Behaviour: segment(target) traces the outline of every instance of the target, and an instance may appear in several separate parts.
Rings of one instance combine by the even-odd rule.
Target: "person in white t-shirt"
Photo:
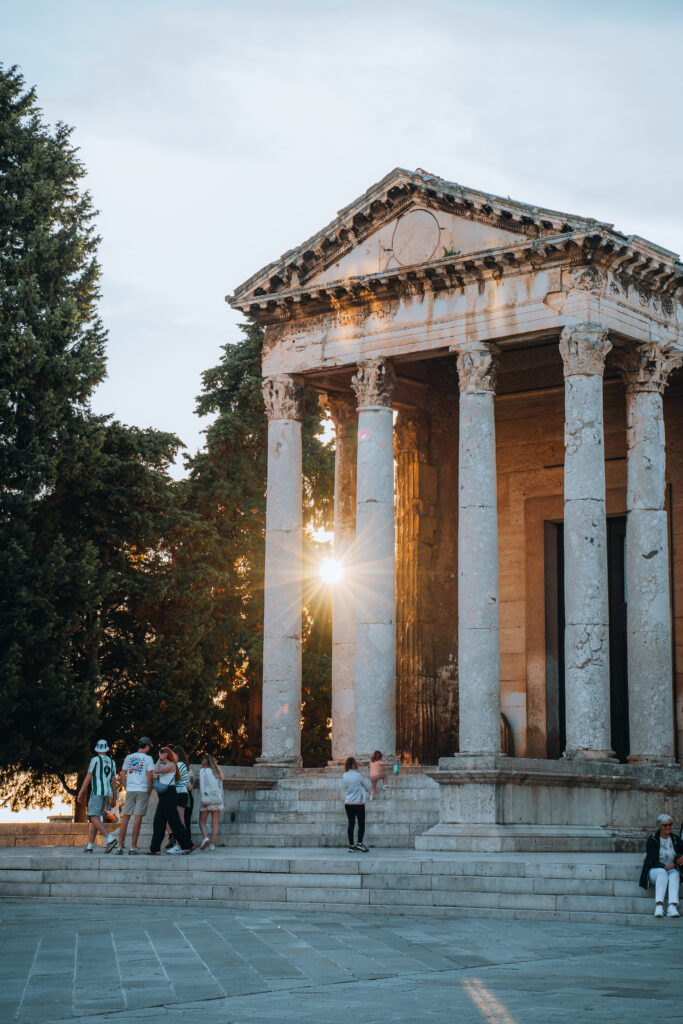
[[[137,846],[142,820],[148,809],[149,797],[153,787],[153,776],[154,762],[149,753],[152,743],[148,737],[141,737],[138,744],[138,752],[125,756],[119,778],[121,785],[127,792],[120,823],[119,848],[116,854],[123,854],[127,829],[131,814],[133,817],[132,844],[129,853],[133,855],[139,853]]]

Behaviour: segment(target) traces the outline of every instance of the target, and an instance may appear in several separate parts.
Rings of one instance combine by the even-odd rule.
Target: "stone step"
[[[0,850],[0,901],[49,901],[122,905],[183,905],[259,909],[325,909],[332,910],[553,920],[601,921],[607,923],[652,923],[659,927],[677,926],[676,920],[654,920],[652,894],[641,891],[637,884],[642,856],[626,854],[578,854],[563,858],[555,854],[437,855],[410,851],[371,850],[369,854],[288,849],[245,852],[226,850],[184,857],[136,858],[58,850]]]
[[[321,822],[346,822],[344,809],[338,805],[318,810],[314,808],[288,809],[270,808],[244,809],[240,806],[237,820],[239,823],[261,821],[288,823]],[[373,803],[366,814],[366,821],[375,824],[410,823],[415,821],[417,817],[415,809],[398,810],[388,807],[376,807]],[[422,813],[418,820],[432,824],[438,820],[438,807],[432,816],[421,807]]]

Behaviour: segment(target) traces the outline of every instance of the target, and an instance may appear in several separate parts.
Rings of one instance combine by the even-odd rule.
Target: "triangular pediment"
[[[261,270],[239,286],[228,300],[239,308],[246,308],[250,300],[292,291],[314,283],[321,285],[420,264],[456,253],[474,253],[592,227],[611,228],[594,220],[548,210],[470,189],[420,170],[413,172],[397,168],[343,210],[324,229]]]

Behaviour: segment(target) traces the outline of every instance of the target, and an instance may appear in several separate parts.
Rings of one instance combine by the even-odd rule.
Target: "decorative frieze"
[[[599,324],[589,323],[583,323],[564,327],[560,337],[560,352],[563,360],[565,377],[576,376],[602,376],[604,372],[605,360],[612,347],[608,337],[608,331]]]
[[[269,420],[290,420],[301,421],[303,417],[303,405],[304,389],[293,377],[286,375],[264,379],[262,387],[267,416]]]
[[[495,393],[495,388],[497,376],[497,360],[498,348],[492,343],[472,343],[465,346],[450,349],[457,353],[457,362],[460,393]]]
[[[383,359],[373,359],[358,364],[356,374],[352,377],[351,384],[357,398],[357,405],[358,409],[372,407],[391,407],[392,401],[392,396],[396,381],[395,375],[390,363]]]

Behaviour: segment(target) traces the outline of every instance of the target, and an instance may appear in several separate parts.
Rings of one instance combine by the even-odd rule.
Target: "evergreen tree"
[[[46,779],[81,762],[97,723],[96,686],[98,677],[95,609],[100,597],[95,548],[87,540],[74,550],[50,518],[50,504],[64,467],[80,460],[89,442],[89,397],[104,375],[104,332],[96,310],[99,270],[96,259],[97,243],[91,197],[79,187],[85,172],[70,141],[70,129],[59,123],[52,133],[42,122],[33,89],[26,91],[19,71],[0,67],[0,311],[0,580],[0,698],[5,716],[0,757],[4,774],[24,779],[23,796],[36,780]],[[47,800],[49,791],[35,793]]]
[[[217,667],[218,678],[215,699],[215,717],[205,741],[225,762],[250,763],[260,752],[260,702],[262,671],[263,588],[265,544],[265,502],[267,467],[267,421],[263,402],[261,366],[263,334],[259,326],[242,326],[243,338],[240,343],[224,345],[220,363],[203,374],[203,389],[197,405],[198,414],[217,416],[207,430],[205,448],[188,462],[191,502],[205,526],[203,556],[220,577],[214,591],[213,629],[206,639],[206,658]],[[306,763],[322,763],[329,758],[330,672],[330,608],[319,587],[307,586],[304,604],[303,707],[305,730],[303,747]],[[333,507],[333,447],[320,441],[323,415],[314,392],[306,397],[303,427],[303,476],[306,562],[314,565],[312,531],[330,525]]]

